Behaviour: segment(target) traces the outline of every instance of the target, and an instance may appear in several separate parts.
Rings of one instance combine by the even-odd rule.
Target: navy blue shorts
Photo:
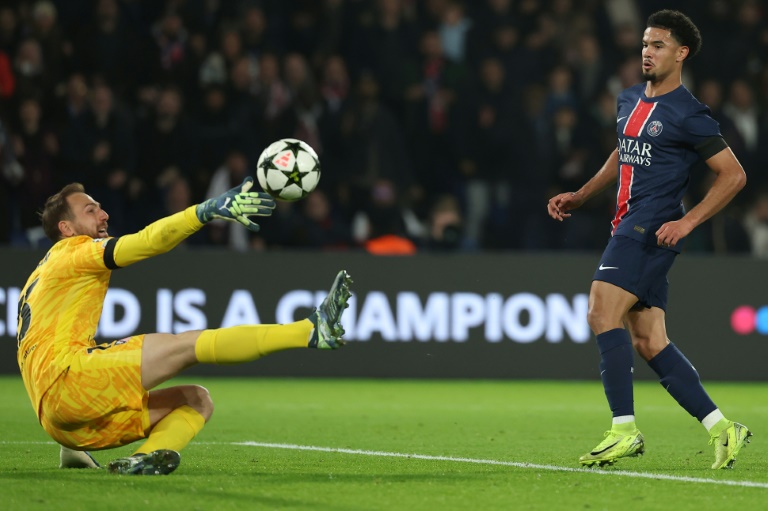
[[[633,306],[632,310],[643,308],[657,307],[666,311],[668,292],[668,283],[667,274],[673,263],[677,254],[674,250],[654,246],[623,236],[614,236],[609,242],[601,257],[600,264],[594,275],[593,280],[608,282],[630,292],[638,298],[638,303]]]

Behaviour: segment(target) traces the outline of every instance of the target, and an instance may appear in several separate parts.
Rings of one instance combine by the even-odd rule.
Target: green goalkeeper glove
[[[230,221],[236,221],[242,224],[251,231],[258,233],[260,226],[249,219],[250,216],[270,216],[275,208],[275,201],[269,194],[261,192],[249,192],[254,183],[252,177],[246,177],[242,184],[215,198],[208,199],[196,207],[196,214],[201,223],[205,223],[214,219],[222,219]]]

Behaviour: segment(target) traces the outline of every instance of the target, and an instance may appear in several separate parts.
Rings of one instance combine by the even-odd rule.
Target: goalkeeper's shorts
[[[141,384],[141,361],[144,334],[80,350],[73,354],[70,367],[60,376],[43,397],[40,409],[40,421],[46,432],[60,444],[74,449],[91,450],[119,447],[146,437],[149,428],[148,393]]]

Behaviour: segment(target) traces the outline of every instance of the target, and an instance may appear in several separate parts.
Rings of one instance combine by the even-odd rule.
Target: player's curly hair
[[[702,37],[698,28],[689,17],[679,11],[666,9],[658,11],[650,15],[647,21],[647,27],[661,28],[670,30],[671,36],[677,40],[681,45],[689,48],[689,53],[687,58],[691,58],[698,53],[702,45]]]
[[[85,192],[84,186],[79,183],[72,183],[65,186],[57,193],[47,199],[42,211],[39,214],[45,234],[54,244],[62,239],[58,225],[61,220],[72,220],[72,212],[68,202],[67,197],[76,193]]]

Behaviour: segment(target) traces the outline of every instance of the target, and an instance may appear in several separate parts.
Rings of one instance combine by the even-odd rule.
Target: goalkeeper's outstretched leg
[[[234,364],[252,361],[275,352],[295,348],[335,349],[343,345],[344,331],[341,324],[342,315],[348,304],[352,280],[346,270],[341,270],[336,276],[327,296],[308,318],[291,323],[247,325],[199,331],[191,331],[178,334],[149,334],[145,336],[142,354],[142,382],[146,388],[152,388],[175,376],[181,371],[198,363]]]

